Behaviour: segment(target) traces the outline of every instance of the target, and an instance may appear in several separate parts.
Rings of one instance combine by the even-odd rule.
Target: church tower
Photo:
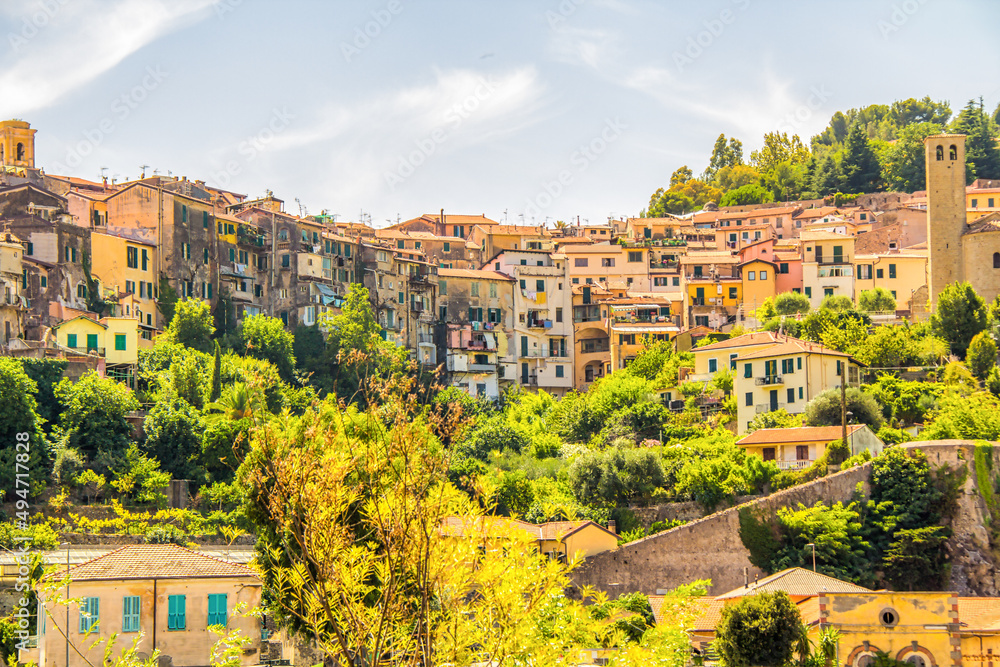
[[[949,283],[963,280],[962,235],[966,227],[965,164],[965,135],[929,135],[925,140],[927,208],[927,233],[929,254],[928,263],[930,308],[936,306],[938,296]]]
[[[34,135],[36,130],[30,129],[30,123],[18,120],[0,121],[0,166],[8,166],[34,168]]]

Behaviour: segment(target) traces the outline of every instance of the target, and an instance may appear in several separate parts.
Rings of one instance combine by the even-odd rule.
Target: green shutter
[[[227,594],[209,594],[208,599],[208,625],[225,625],[227,621]]]
[[[752,363],[748,362],[747,362],[744,367],[744,377],[747,378],[751,378],[752,376]]]
[[[88,632],[98,624],[99,620],[99,598],[93,597],[83,598],[80,604],[80,611],[79,630],[82,634]]]
[[[126,335],[123,333],[115,333],[115,351],[122,351],[126,350]]]
[[[77,334],[67,334],[67,347],[73,348],[77,348]]]
[[[209,224],[208,215],[207,211],[203,211],[203,226],[204,230],[209,228]]]
[[[122,632],[139,632],[139,626],[140,600],[139,596],[123,596],[123,609]]]
[[[95,351],[98,347],[98,339],[97,334],[87,334],[87,347],[88,351],[93,349]]]
[[[168,630],[183,630],[186,626],[186,595],[171,595],[168,599]]]

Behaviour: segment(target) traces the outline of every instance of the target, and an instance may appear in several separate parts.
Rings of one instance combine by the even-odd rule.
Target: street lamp
[[[66,621],[64,634],[65,640],[65,656],[66,658],[65,667],[69,667],[70,647],[69,633],[70,615],[69,581],[70,559],[70,542],[65,542],[60,545],[66,547],[66,568],[67,566],[65,596],[66,608]]]
[[[816,571],[816,545],[813,543],[809,543],[804,546],[812,548],[812,554],[813,568],[814,574]]]

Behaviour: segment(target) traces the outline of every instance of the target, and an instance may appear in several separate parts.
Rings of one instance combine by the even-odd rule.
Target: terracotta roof
[[[1000,231],[1000,212],[994,212],[981,217],[969,224],[963,232],[963,235]]]
[[[522,235],[551,236],[551,232],[542,226],[529,226],[509,225],[493,224],[483,229],[492,235]],[[446,215],[449,222],[451,217]]]
[[[258,577],[249,567],[228,562],[198,553],[176,545],[165,544],[161,545],[128,545],[71,568],[69,574],[73,581],[173,578]]]
[[[842,426],[825,426],[823,427],[769,428],[759,429],[735,443],[739,446],[769,444],[783,444],[799,442],[830,441],[842,438]],[[863,424],[852,424],[847,426],[849,435],[862,428]]]
[[[709,252],[683,255],[680,259],[680,264],[734,264],[739,262],[739,258],[727,252]]]
[[[438,268],[438,274],[439,278],[461,278],[491,280],[498,280],[514,282],[514,278],[498,272],[487,270],[459,269],[450,269]]]
[[[1000,597],[958,597],[958,619],[962,626],[962,631],[979,630],[1000,630]]]
[[[800,234],[800,238],[804,241],[842,240],[852,239],[854,237],[847,235],[833,232],[819,231],[804,231]]]
[[[805,209],[794,217],[799,220],[809,218],[816,218],[835,213],[840,213],[839,209],[835,207],[824,206],[810,209]]]
[[[847,353],[835,351],[820,344],[789,338],[766,348],[752,351],[739,356],[736,360],[745,360],[793,354],[808,353],[823,354],[850,358]]]
[[[744,597],[761,593],[783,591],[792,596],[815,596],[821,592],[838,593],[863,593],[872,591],[861,586],[802,568],[795,567],[787,569],[718,596],[716,600],[723,600]]]
[[[590,525],[610,534],[616,535],[606,528],[590,520],[549,522],[540,524],[534,524],[506,517],[492,516],[472,517],[450,516],[442,520],[442,533],[457,536],[464,535],[471,522],[482,521],[485,532],[489,535],[509,536],[512,531],[523,531],[533,538],[539,540],[560,540]]]
[[[695,348],[692,352],[710,351],[728,349],[732,348],[773,343],[778,339],[773,332],[767,331],[761,331],[744,334],[730,339],[717,342],[706,346]]]
[[[800,254],[796,252],[783,252],[775,251],[773,256],[777,259],[784,260],[788,261],[801,260]]]

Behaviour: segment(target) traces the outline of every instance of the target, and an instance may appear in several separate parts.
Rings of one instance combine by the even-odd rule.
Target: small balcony
[[[816,262],[821,265],[842,264],[849,264],[847,256],[843,255],[834,255],[830,256],[816,256]]]
[[[772,462],[776,464],[779,470],[799,470],[807,468],[814,462],[808,459],[792,460],[772,460]]]
[[[86,355],[93,353],[101,356],[105,356],[105,347],[83,347],[77,346],[75,347],[67,348],[81,354]]]
[[[783,377],[780,375],[767,375],[755,378],[755,385],[760,386],[770,386],[783,384]]]
[[[779,410],[780,409],[787,409],[787,403],[781,402],[777,402],[775,403],[771,403],[755,404],[755,410],[756,414],[762,414]]]

